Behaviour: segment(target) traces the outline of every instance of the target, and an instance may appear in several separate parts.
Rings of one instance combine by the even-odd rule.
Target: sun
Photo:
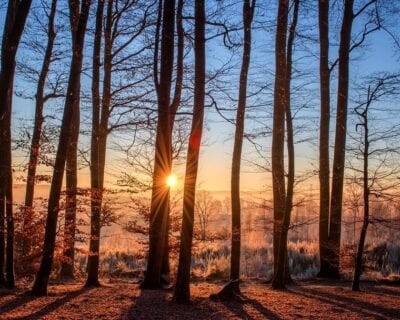
[[[172,174],[167,177],[166,182],[169,188],[171,188],[175,187],[177,183],[177,179],[175,175],[173,174]]]

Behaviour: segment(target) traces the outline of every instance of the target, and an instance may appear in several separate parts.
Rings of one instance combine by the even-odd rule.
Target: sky
[[[257,98],[252,97],[248,101],[248,115],[245,132],[252,134],[271,126],[273,76],[274,68],[274,28],[267,23],[267,27],[262,27],[261,21],[275,16],[275,7],[264,8],[262,3],[256,12],[252,44],[253,48],[249,79],[249,92],[253,92],[262,85],[266,87]],[[234,125],[222,119],[214,108],[206,108],[206,127],[204,133],[199,166],[198,188],[213,191],[228,191],[230,187],[230,177],[233,143]],[[305,70],[307,76],[294,81],[294,85],[304,82],[304,87],[297,92],[293,99],[294,109],[307,102],[308,107],[299,111],[294,121],[295,126],[301,127],[296,134],[296,140],[300,141],[311,136],[315,144],[318,131],[318,55],[317,45],[313,45],[312,50],[307,51],[303,48],[311,45],[297,37],[294,53],[294,67],[298,70]],[[381,30],[368,37],[365,47],[353,52],[350,70],[351,84],[350,99],[356,95],[354,88],[366,75],[380,71],[398,71],[398,55],[396,56],[391,38]],[[255,161],[267,166],[271,141],[270,137],[266,136],[255,139],[252,143],[245,140],[242,163],[241,186],[242,191],[261,191],[267,189],[270,184],[270,173],[259,169],[250,163]],[[296,166],[297,172],[311,171],[317,167],[318,152],[317,147],[308,141],[296,144]],[[211,73],[232,58],[232,51],[222,47],[220,37],[207,43],[207,71]],[[14,96],[13,112],[14,136],[18,135],[20,119],[32,119],[34,112],[33,101]],[[237,96],[238,77],[240,65],[241,49],[238,48],[231,62],[233,67],[222,80],[233,97]],[[314,18],[306,18],[315,8],[302,8],[300,14],[299,31],[316,36],[317,26],[314,12]],[[234,109],[236,103],[227,100],[223,93],[218,92],[216,96],[220,107]],[[178,179],[177,188],[182,188],[184,173],[184,161],[174,169]],[[120,160],[121,156],[111,149],[115,141],[111,136],[108,163]],[[114,185],[118,169],[109,167],[105,170],[110,173],[106,179],[110,186]],[[79,174],[80,185],[89,186],[89,176],[87,166]],[[334,113],[336,77],[332,77],[332,109]],[[21,78],[17,76],[17,84],[19,88],[33,84],[19,82]],[[261,155],[266,159],[260,159],[255,150],[255,144],[259,145]],[[333,46],[331,50],[331,61],[337,54],[337,47]],[[303,185],[304,189],[316,181],[315,177]],[[234,118],[235,112],[224,112],[225,117]],[[19,163],[20,159],[15,152],[14,163]],[[89,88],[88,80],[84,80],[83,88]],[[0,22],[4,17],[4,12],[0,12]],[[360,26],[355,25],[354,35]],[[241,17],[241,13],[237,12],[237,19]],[[268,9],[268,15],[263,13]]]

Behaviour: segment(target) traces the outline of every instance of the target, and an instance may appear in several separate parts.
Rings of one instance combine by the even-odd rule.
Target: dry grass
[[[400,287],[392,285],[379,285],[371,283],[363,283],[364,291],[355,293],[350,290],[349,283],[314,280],[300,282],[292,286],[285,292],[271,290],[269,285],[258,282],[247,282],[242,285],[242,292],[247,301],[242,304],[215,302],[208,299],[209,295],[219,291],[223,284],[200,282],[193,284],[191,288],[193,299],[193,305],[176,305],[171,302],[172,291],[158,291],[140,290],[137,284],[123,282],[109,283],[100,288],[86,289],[80,284],[51,285],[49,296],[35,299],[25,294],[25,288],[20,288],[14,291],[0,291],[0,319],[135,319],[293,319],[400,319],[400,308],[398,303],[400,296]]]

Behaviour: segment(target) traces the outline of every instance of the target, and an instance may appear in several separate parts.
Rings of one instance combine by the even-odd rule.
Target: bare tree
[[[250,63],[251,45],[251,38],[252,24],[256,2],[256,0],[243,0],[243,17],[244,39],[241,70],[239,84],[239,96],[236,119],[234,146],[232,158],[231,177],[231,198],[232,218],[231,253],[230,276],[230,282],[216,295],[220,299],[231,299],[240,294],[239,282],[240,274],[241,242],[241,214],[240,191],[240,174],[244,128],[246,105],[248,72]]]
[[[44,116],[43,112],[45,102],[55,94],[50,94],[46,95],[44,91],[45,89],[46,79],[52,60],[54,43],[56,35],[54,28],[54,23],[56,14],[57,0],[52,0],[50,11],[45,13],[48,15],[47,36],[47,42],[43,61],[38,81],[35,98],[35,115],[34,126],[31,143],[26,186],[25,201],[23,228],[22,232],[25,234],[29,232],[33,217],[33,209],[34,191],[36,179],[36,172],[39,160],[40,140],[42,133],[42,128],[44,120]],[[31,249],[31,245],[29,242],[29,237],[26,237],[23,242],[21,250],[22,255],[29,256]]]
[[[200,240],[204,241],[207,240],[207,231],[209,231],[210,225],[212,221],[213,217],[215,217],[221,206],[221,203],[213,198],[209,191],[201,191],[196,194],[195,213],[198,219],[199,230],[200,234]]]
[[[183,206],[183,212],[180,250],[178,266],[178,270],[173,298],[176,303],[188,303],[190,300],[190,273],[191,257],[193,234],[195,195],[199,157],[204,117],[205,95],[205,69],[206,65],[205,42],[205,26],[206,22],[205,7],[205,0],[195,0],[195,38],[194,42],[195,64],[195,76],[194,99],[192,126],[189,141],[186,166]]]
[[[63,118],[52,179],[48,204],[48,209],[42,259],[39,270],[36,276],[32,291],[33,295],[46,295],[49,277],[51,272],[54,254],[56,236],[57,222],[59,210],[59,203],[64,170],[67,156],[67,149],[65,148],[70,142],[71,133],[70,129],[76,109],[79,105],[80,87],[80,77],[82,69],[84,40],[86,31],[86,26],[89,14],[90,0],[76,1],[69,1],[70,15],[70,19],[72,38],[72,50],[73,54],[70,69],[70,76],[68,84],[67,95],[65,102]]]
[[[156,51],[154,67],[154,78],[158,99],[158,119],[155,146],[155,159],[154,163],[152,195],[150,219],[149,246],[149,251],[147,268],[142,287],[147,288],[157,288],[161,287],[162,272],[165,256],[164,254],[166,247],[165,243],[167,230],[169,209],[169,191],[166,181],[171,172],[171,137],[170,133],[172,128],[170,113],[170,92],[172,80],[174,49],[175,0],[164,1],[163,8],[160,3],[158,16],[157,31],[161,29],[161,15],[162,17],[160,75],[158,75],[158,52]],[[156,42],[158,50],[158,39],[156,34]]]
[[[287,241],[284,230],[286,219],[286,202],[285,179],[284,156],[285,117],[285,109],[287,104],[286,79],[287,66],[286,53],[286,39],[288,15],[288,0],[280,0],[277,17],[277,24],[275,44],[275,78],[273,118],[272,153],[272,173],[274,208],[274,245],[277,249],[273,250],[278,254],[273,257],[276,260],[272,285],[276,289],[280,289],[284,288],[284,265],[286,253]]]
[[[379,133],[371,132],[371,126],[369,122],[371,110],[371,105],[381,99],[397,93],[399,95],[399,75],[389,75],[375,79],[373,86],[369,85],[367,91],[366,100],[354,109],[360,122],[356,124],[356,130],[361,129],[360,146],[356,153],[356,157],[360,157],[362,162],[362,170],[354,169],[362,174],[361,183],[363,191],[363,200],[364,212],[362,224],[355,262],[352,291],[360,291],[360,279],[363,269],[363,255],[368,226],[370,222],[370,195],[374,195],[381,197],[390,196],[390,191],[399,186],[399,182],[391,183],[391,178],[398,175],[399,171],[398,165],[391,168],[389,158],[391,153],[398,152],[391,147],[386,147],[382,146],[382,142],[386,139],[398,136],[398,129],[396,126],[388,129],[380,128]],[[374,146],[376,140],[379,140],[379,146]],[[371,168],[371,163],[376,166]]]
[[[0,285],[4,284],[8,287],[12,288],[15,284],[14,273],[14,233],[13,210],[13,194],[11,140],[11,126],[12,104],[13,88],[15,69],[16,65],[15,58],[28,14],[31,6],[31,0],[9,0],[3,32],[3,37],[1,53],[0,92],[0,154],[3,154],[0,158]],[[5,245],[5,217],[7,222],[7,245]],[[5,264],[6,279],[4,279],[3,269]],[[6,253],[6,260],[4,265],[4,253]]]
[[[328,23],[329,3],[320,3],[320,12],[319,16],[320,24],[321,55],[320,59],[321,87],[321,129],[324,131],[320,133],[320,189],[321,193],[320,224],[320,251],[321,267],[319,275],[323,277],[339,278],[340,274],[339,266],[340,254],[342,207],[345,152],[346,147],[347,117],[349,82],[349,61],[350,53],[361,45],[369,34],[381,28],[381,24],[377,0],[368,1],[360,5],[356,12],[353,12],[354,0],[345,0],[344,5],[340,36],[339,51],[338,57],[327,71],[327,61],[329,53],[329,42],[327,36],[329,28]],[[328,149],[329,143],[329,97],[329,74],[334,68],[338,64],[338,86],[336,114],[336,121],[333,164],[332,169],[332,189],[328,199],[329,189],[329,153]],[[354,20],[365,12],[367,12],[368,18],[361,30],[353,40],[352,38],[352,29]],[[329,211],[326,209],[329,202]]]
[[[329,139],[330,117],[330,78],[329,55],[329,0],[319,0],[319,32],[320,54],[320,102],[321,100],[320,121],[319,152],[319,166],[320,202],[319,208],[320,212],[319,225],[319,242],[320,264],[320,270],[319,275],[324,276],[329,274],[329,262],[327,259],[328,233],[329,217],[330,190],[329,159]]]

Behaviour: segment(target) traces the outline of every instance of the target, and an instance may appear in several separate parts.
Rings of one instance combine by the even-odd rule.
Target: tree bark
[[[89,250],[87,269],[87,275],[86,286],[100,286],[98,278],[101,219],[103,192],[104,169],[105,165],[106,140],[108,125],[108,113],[104,110],[109,108],[109,103],[111,76],[111,50],[112,46],[111,39],[112,19],[113,5],[111,1],[107,1],[107,13],[106,24],[104,32],[105,41],[104,52],[104,66],[103,97],[101,100],[99,91],[100,77],[100,56],[102,32],[102,25],[104,6],[104,0],[99,0],[96,15],[96,26],[93,56],[93,69],[92,96],[93,104],[92,117],[91,162],[91,224]],[[106,116],[106,130],[104,133],[104,116]]]
[[[34,126],[30,150],[30,156],[28,166],[27,180],[26,187],[23,222],[22,227],[23,241],[21,250],[22,256],[29,256],[31,252],[31,244],[29,236],[32,231],[31,229],[34,216],[33,204],[36,172],[40,149],[40,141],[42,130],[42,126],[44,121],[43,112],[45,100],[44,92],[46,80],[51,61],[56,34],[54,30],[54,23],[56,12],[57,0],[53,0],[51,6],[48,18],[47,41],[46,50],[37,85],[35,100],[35,115]]]
[[[71,134],[70,141],[67,148],[66,169],[66,202],[64,228],[63,251],[63,256],[60,274],[60,278],[66,280],[74,280],[74,268],[75,246],[76,219],[77,207],[77,174],[78,166],[77,159],[78,145],[80,122],[79,99],[76,99],[77,106],[75,106],[75,110],[71,126]]]
[[[244,40],[241,70],[239,84],[239,95],[236,119],[235,135],[231,171],[231,197],[232,219],[231,253],[230,268],[230,283],[220,291],[217,297],[224,300],[233,299],[240,294],[240,289],[239,285],[240,273],[241,241],[241,215],[240,192],[240,174],[242,150],[244,131],[247,93],[248,72],[249,68],[251,51],[251,28],[256,0],[252,0],[251,5],[249,0],[243,0],[243,16]]]
[[[150,217],[149,246],[148,262],[144,280],[142,284],[142,288],[162,288],[161,282],[164,257],[164,253],[166,249],[165,243],[169,210],[169,190],[166,183],[167,178],[171,172],[171,143],[170,102],[170,93],[172,78],[174,51],[175,2],[174,0],[165,0],[162,12],[163,17],[162,22],[160,83],[158,83],[158,76],[155,71],[155,76],[156,88],[158,96],[158,120],[155,145],[155,158],[153,174],[153,184]],[[159,60],[155,58],[155,68]]]
[[[189,141],[184,188],[183,209],[180,250],[177,276],[173,299],[177,303],[190,303],[190,274],[191,254],[193,234],[195,195],[198,165],[199,156],[202,134],[204,115],[205,93],[205,68],[206,64],[205,49],[205,25],[206,21],[205,10],[205,0],[195,0],[195,38],[194,42],[195,68],[194,107],[193,111],[192,126]]]
[[[20,40],[31,5],[31,0],[9,0],[3,34],[1,58],[0,85],[0,155],[0,196],[0,274],[0,285],[4,284],[10,288],[15,287],[14,270],[14,232],[13,209],[12,153],[11,152],[11,127],[13,84],[16,64],[15,59]],[[6,220],[7,232],[6,237],[4,230],[4,223]],[[5,266],[6,278],[4,280],[3,270]],[[4,262],[4,252],[6,257]],[[7,238],[6,244],[4,239]]]
[[[286,205],[285,176],[284,161],[284,146],[285,124],[285,111],[287,102],[286,81],[287,64],[286,57],[286,33],[288,17],[288,0],[280,0],[279,5],[277,19],[277,27],[275,45],[275,77],[274,100],[272,151],[272,171],[273,191],[274,213],[274,275],[271,286],[275,289],[282,289],[285,287],[284,280],[285,259],[287,246],[287,233],[283,231],[285,227]]]
[[[285,222],[283,232],[285,232],[287,236],[293,205],[293,200],[295,177],[295,153],[294,140],[293,123],[291,109],[291,89],[292,67],[292,55],[293,49],[298,18],[298,15],[300,0],[294,0],[293,16],[289,31],[288,42],[287,40],[286,69],[286,98],[285,115],[286,123],[287,145],[288,170],[287,177],[285,212]],[[291,280],[288,255],[287,249],[285,253],[284,280],[286,284],[294,282]]]
[[[177,7],[176,19],[177,33],[177,47],[176,70],[176,75],[174,95],[172,102],[170,106],[170,138],[171,144],[173,137],[173,131],[176,115],[181,102],[181,97],[183,82],[183,71],[184,49],[184,39],[183,16],[183,10],[184,0],[178,0]],[[163,262],[161,274],[162,274],[162,282],[169,282],[170,265],[169,262],[169,241],[170,219],[170,199],[168,199],[168,209],[167,224],[166,222],[167,229],[165,233],[165,238],[163,258]],[[172,154],[172,148],[171,151],[171,158],[170,167],[172,171],[172,161],[173,163]]]
[[[348,96],[349,78],[349,55],[351,38],[351,34],[353,18],[353,4],[354,0],[344,0],[344,13],[341,32],[339,51],[339,64],[338,85],[337,106],[336,129],[334,153],[332,172],[332,184],[330,214],[330,227],[328,252],[330,268],[330,272],[329,276],[333,278],[340,278],[340,246],[343,191],[344,171],[345,153],[346,145],[347,119]]]
[[[36,276],[32,290],[32,294],[37,295],[46,295],[49,277],[51,272],[55,248],[56,232],[59,209],[59,203],[63,177],[67,154],[67,150],[65,147],[70,143],[71,130],[74,114],[78,110],[74,110],[80,105],[77,102],[79,98],[80,78],[82,68],[84,40],[90,5],[90,0],[83,0],[81,4],[81,10],[78,2],[69,1],[72,39],[72,47],[73,53],[68,84],[67,95],[65,102],[64,111],[59,140],[50,190],[48,205],[48,211],[46,223],[42,258],[39,270]]]
[[[328,277],[331,273],[329,260],[327,255],[329,248],[328,238],[329,230],[329,216],[330,192],[329,143],[330,113],[330,79],[329,56],[329,0],[319,0],[319,29],[320,51],[320,98],[321,102],[320,113],[320,126],[319,149],[319,174],[320,196],[319,221],[319,243],[320,265],[319,277]]]

